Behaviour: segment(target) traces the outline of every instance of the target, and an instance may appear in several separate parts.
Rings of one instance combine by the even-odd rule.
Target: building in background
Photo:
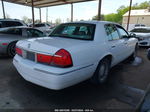
[[[143,9],[131,10],[131,14],[129,26],[129,31],[134,28],[136,24],[141,24],[146,26],[150,26],[150,7],[146,8],[148,9]],[[127,23],[128,19],[129,11],[123,15],[123,20],[122,24],[125,29],[127,27]]]

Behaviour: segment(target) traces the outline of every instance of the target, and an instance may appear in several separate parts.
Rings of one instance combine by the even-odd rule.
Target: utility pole
[[[73,22],[73,3],[71,3],[71,22]]]
[[[41,13],[41,8],[39,8],[39,12],[40,20],[40,24],[42,22]]]
[[[101,18],[101,10],[102,0],[99,0],[98,11],[98,19],[100,22]]]
[[[48,22],[48,6],[46,9],[46,22]]]
[[[31,0],[32,4],[32,15],[33,27],[35,26],[34,15],[34,2],[35,1]]]
[[[129,30],[130,18],[132,5],[132,0],[130,0],[129,12],[127,24],[127,32]]]
[[[6,19],[5,13],[4,4],[3,0],[1,0],[2,7],[3,13],[3,18]]]

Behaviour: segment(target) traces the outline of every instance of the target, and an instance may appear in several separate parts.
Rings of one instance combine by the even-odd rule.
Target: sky
[[[92,19],[93,16],[97,15],[98,9],[98,1],[94,1],[90,2],[76,3],[74,5],[74,20],[82,20],[80,19],[87,20]],[[5,2],[4,3],[6,15],[7,14],[11,17],[9,18],[18,19],[22,19],[23,16],[27,16],[28,18],[32,18],[32,16],[31,7],[19,5],[14,4]],[[55,22],[55,19],[59,18],[64,22],[69,18],[70,20],[71,14],[71,5],[69,4],[67,5],[62,5],[58,6],[48,7],[48,21]],[[116,13],[116,11],[119,7],[123,5],[128,6],[130,1],[131,0],[102,0],[102,14]],[[42,21],[45,22],[46,20],[46,8],[42,8],[41,10],[42,14]],[[39,9],[35,8],[35,19],[39,19]],[[148,1],[146,0],[133,0],[133,4],[138,3],[142,3],[140,2]],[[0,5],[0,18],[3,18],[2,7],[1,2]]]

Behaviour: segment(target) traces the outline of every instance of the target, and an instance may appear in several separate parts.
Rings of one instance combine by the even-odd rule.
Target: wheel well
[[[10,44],[15,43],[17,43],[17,41],[13,41],[9,43],[7,47],[7,51],[8,53],[8,49],[10,45]]]
[[[17,41],[13,41],[9,43],[8,46],[13,43],[17,43]]]
[[[105,59],[109,59],[111,64],[112,61],[112,57],[113,59],[112,55],[108,55],[106,56],[101,60]]]

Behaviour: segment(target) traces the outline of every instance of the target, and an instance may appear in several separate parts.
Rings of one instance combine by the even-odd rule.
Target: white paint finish
[[[56,52],[62,48],[67,50],[71,54],[73,63],[73,66],[68,68],[62,68],[54,67],[47,65],[45,65],[30,61],[21,57],[17,55],[14,58],[13,62],[15,66],[21,75],[27,80],[36,84],[52,89],[62,89],[78,83],[89,78],[93,75],[100,60],[102,60],[105,56],[112,55],[112,63],[111,67],[122,61],[132,54],[134,52],[135,46],[137,42],[137,39],[133,38],[125,38],[117,40],[109,41],[108,42],[107,37],[104,26],[106,24],[113,24],[109,22],[99,22],[93,21],[95,22],[76,22],[79,23],[87,23],[96,24],[94,39],[90,41],[73,39],[69,39],[58,37],[53,37],[55,38],[48,37],[36,39],[31,39],[19,41],[17,44],[18,47],[34,52],[39,52],[41,53],[54,55]],[[30,44],[30,48],[28,48],[28,44]]]

